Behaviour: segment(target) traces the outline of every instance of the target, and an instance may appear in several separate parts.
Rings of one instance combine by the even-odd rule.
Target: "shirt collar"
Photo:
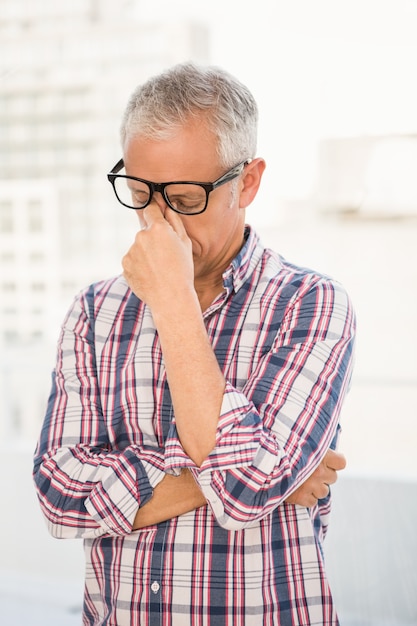
[[[233,289],[236,293],[250,276],[261,258],[264,250],[259,237],[255,231],[249,225],[245,225],[245,243],[237,255],[223,274],[223,281],[224,287],[229,294]]]

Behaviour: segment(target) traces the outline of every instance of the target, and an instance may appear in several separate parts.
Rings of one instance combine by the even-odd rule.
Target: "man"
[[[47,413],[35,457],[34,475],[41,506],[54,537],[84,537],[86,560],[86,581],[83,624],[192,626],[327,625],[338,623],[323,565],[322,545],[329,508],[329,487],[344,464],[343,456],[331,450],[336,441],[340,409],[351,375],[354,321],[349,299],[340,285],[326,277],[291,264],[262,246],[255,232],[246,224],[245,210],[257,193],[266,163],[256,156],[257,106],[249,90],[221,69],[179,65],[139,87],[129,101],[122,125],[123,158],[108,176],[119,201],[137,212],[141,228],[123,260],[123,276],[90,286],[76,298],[63,325]]]

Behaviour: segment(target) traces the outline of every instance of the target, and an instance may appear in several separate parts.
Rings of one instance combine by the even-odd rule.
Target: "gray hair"
[[[216,136],[219,160],[224,167],[230,167],[241,161],[255,157],[257,140],[258,107],[254,98],[248,88],[227,72],[214,66],[201,67],[189,62],[177,65],[139,86],[131,95],[122,120],[121,133],[122,144],[129,137],[140,133],[149,138],[156,139],[168,139],[191,119],[203,116],[207,123],[209,130]]]

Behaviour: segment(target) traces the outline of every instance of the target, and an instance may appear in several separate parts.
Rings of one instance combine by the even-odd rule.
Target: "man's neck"
[[[221,276],[220,279],[202,282],[198,281],[195,285],[196,292],[199,300],[202,312],[206,310],[220,293],[224,290],[223,281]]]

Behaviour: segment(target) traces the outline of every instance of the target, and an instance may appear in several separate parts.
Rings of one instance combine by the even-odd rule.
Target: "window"
[[[9,292],[7,293],[15,292],[16,290],[16,283],[12,282],[6,282],[1,285],[1,290],[4,292]]]
[[[33,282],[31,286],[31,290],[34,292],[40,292],[45,291],[45,283],[39,282]]]
[[[16,257],[14,252],[12,251],[6,251],[1,253],[0,259],[2,264],[10,264],[14,262],[15,262]]]
[[[40,263],[44,261],[45,259],[44,253],[39,251],[35,251],[30,253],[29,258],[32,263]]]
[[[28,209],[28,227],[29,231],[33,233],[42,231],[43,222],[42,215],[42,211],[40,202],[38,200],[34,200],[29,202]]]
[[[9,233],[13,232],[13,220],[12,205],[10,201],[0,201],[0,233]]]

